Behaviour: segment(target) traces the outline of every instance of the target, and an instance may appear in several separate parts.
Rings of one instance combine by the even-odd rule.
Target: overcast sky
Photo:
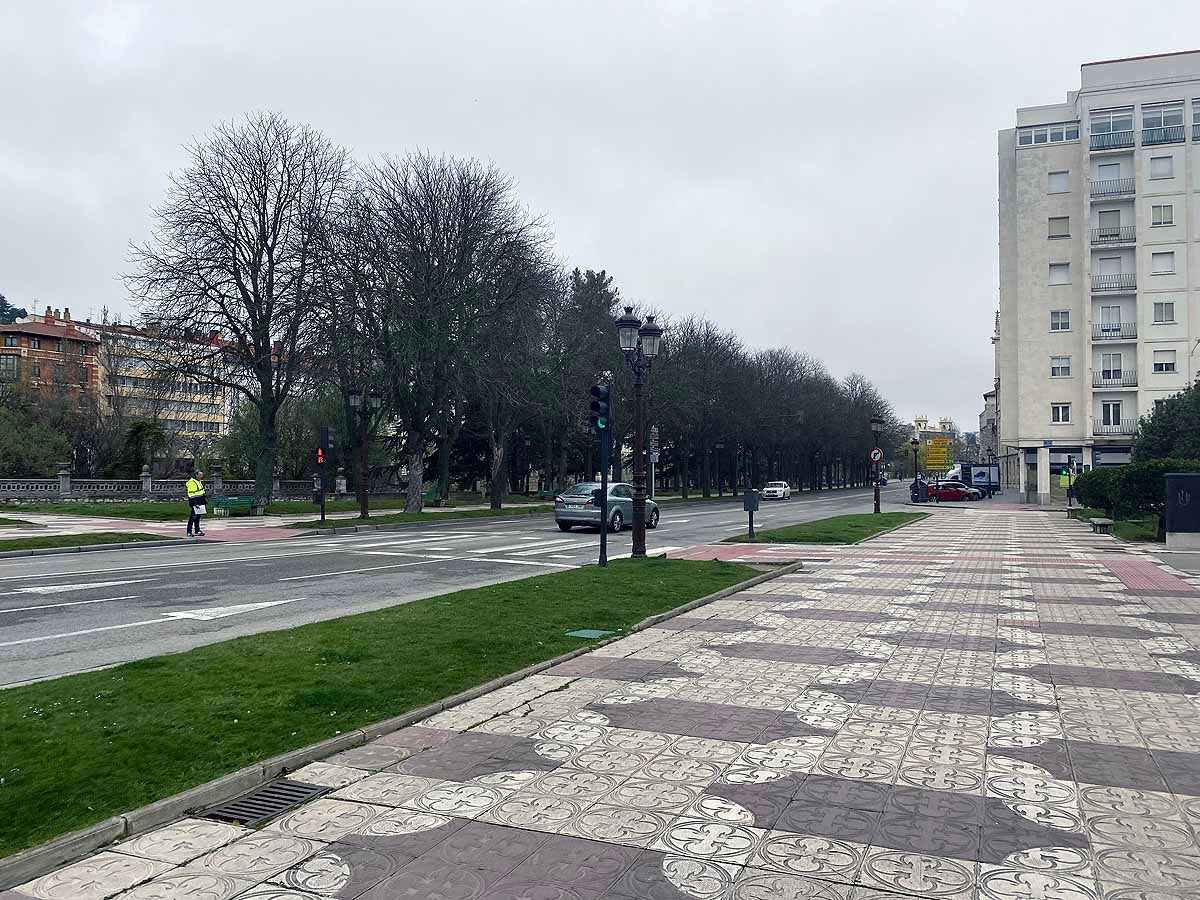
[[[169,172],[182,164],[181,146],[219,121],[266,108],[311,124],[364,158],[421,147],[491,160],[516,178],[524,202],[553,222],[560,254],[571,265],[609,270],[625,295],[679,314],[702,313],[733,329],[752,347],[785,345],[817,355],[839,376],[860,370],[880,386],[901,417],[950,415],[972,431],[993,374],[990,335],[997,300],[996,131],[1013,123],[1015,107],[1062,101],[1084,61],[1191,48],[1200,43],[1200,4],[1154,0],[1154,16],[1105,0],[1084,3],[686,2],[307,2],[300,0],[109,2],[4,1],[0,6],[0,291],[19,307],[70,307],[76,317],[131,310],[120,278],[129,243],[145,240]]]

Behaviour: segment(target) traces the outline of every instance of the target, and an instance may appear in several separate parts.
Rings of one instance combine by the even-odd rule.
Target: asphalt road
[[[397,604],[452,591],[595,563],[598,533],[578,530],[563,534],[547,515],[423,523],[402,530],[238,543],[202,543],[176,548],[115,550],[0,561],[0,688],[190,648],[233,637],[289,627]],[[647,533],[649,551],[682,548],[719,540],[744,530],[746,518],[739,501],[663,506],[660,528]],[[870,511],[869,489],[798,496],[789,501],[768,503],[756,516],[756,525],[767,528],[846,513]],[[610,559],[630,555],[631,533],[627,530],[609,538]],[[884,489],[885,498],[902,503],[908,488],[902,484]]]

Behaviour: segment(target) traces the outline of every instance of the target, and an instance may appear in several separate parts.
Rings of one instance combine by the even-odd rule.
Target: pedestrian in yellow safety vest
[[[187,497],[190,509],[187,525],[187,535],[205,536],[201,528],[201,518],[206,512],[206,497],[205,490],[202,480],[204,472],[197,470],[186,484]]]

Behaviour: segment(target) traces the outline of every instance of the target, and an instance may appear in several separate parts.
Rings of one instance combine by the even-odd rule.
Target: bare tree
[[[515,202],[512,182],[493,167],[486,167],[477,162],[416,153],[397,159],[386,159],[367,174],[367,189],[377,215],[372,266],[378,280],[375,347],[387,377],[387,402],[403,427],[408,475],[407,512],[421,510],[426,452],[447,405],[451,403],[465,353],[479,344],[475,336],[496,311],[489,292],[508,261],[537,240],[538,225]]]
[[[165,369],[216,383],[243,396],[258,409],[260,444],[255,465],[255,502],[264,506],[270,499],[277,453],[276,420],[281,405],[311,369],[320,349],[319,306],[312,301],[312,269],[318,235],[344,195],[348,177],[347,155],[318,132],[273,113],[262,113],[218,126],[211,136],[188,147],[189,164],[173,181],[165,203],[156,211],[157,227],[150,243],[133,249],[135,268],[127,282],[140,300],[143,317],[173,347]]]

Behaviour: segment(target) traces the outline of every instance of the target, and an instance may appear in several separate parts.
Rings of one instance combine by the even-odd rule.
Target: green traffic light
[[[607,423],[604,419],[597,420],[597,428],[601,430],[605,429],[607,427]]]

